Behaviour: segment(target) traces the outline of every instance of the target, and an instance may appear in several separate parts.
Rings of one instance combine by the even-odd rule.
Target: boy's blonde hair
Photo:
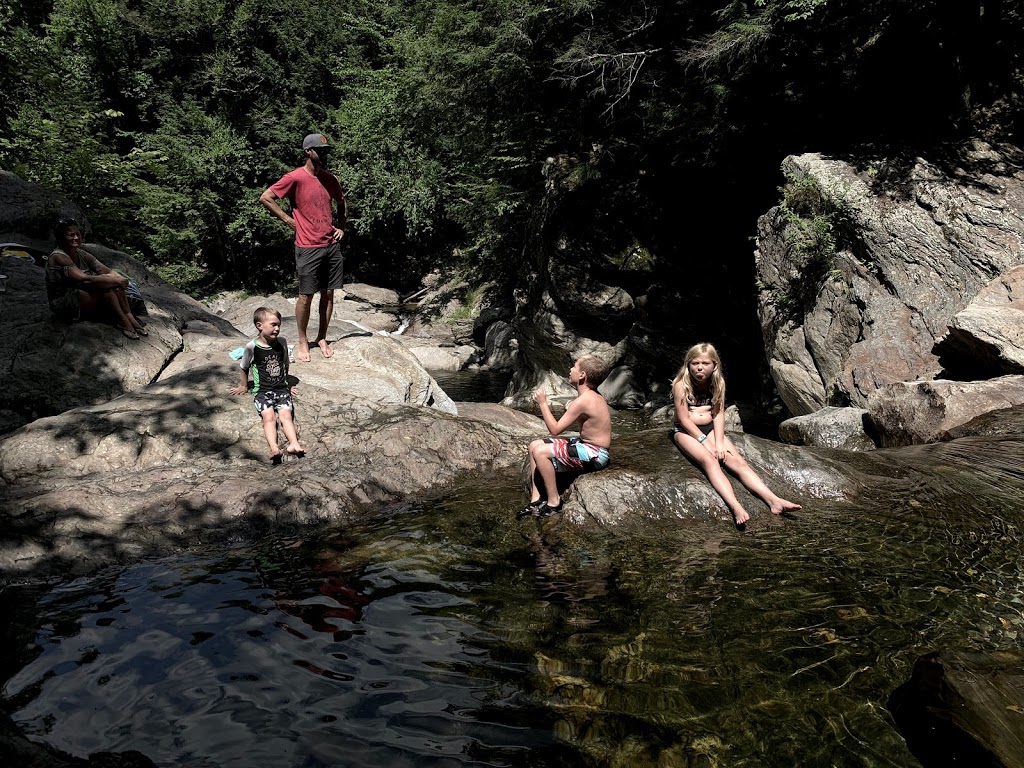
[[[715,369],[709,380],[709,385],[713,410],[717,411],[724,406],[724,380],[721,361],[717,351],[711,343],[702,342],[692,346],[685,355],[683,365],[672,382],[673,390],[677,383],[681,383],[683,388],[683,399],[690,403],[695,402],[693,384],[689,371],[689,363],[702,354],[708,356],[715,365]]]
[[[608,364],[601,358],[595,355],[586,355],[577,359],[577,365],[582,372],[586,374],[586,382],[591,388],[596,390],[607,377],[610,369]]]
[[[253,320],[254,325],[261,323],[267,315],[275,315],[279,321],[282,319],[281,313],[279,311],[265,307],[259,307],[254,311]]]

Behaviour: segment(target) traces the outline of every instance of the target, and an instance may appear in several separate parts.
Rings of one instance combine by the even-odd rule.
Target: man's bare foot
[[[333,355],[333,351],[330,346],[328,341],[325,339],[321,339],[316,342],[320,349],[321,353],[325,359],[330,359]]]
[[[786,512],[796,511],[802,509],[801,505],[789,501],[784,499],[779,498],[769,507],[773,515],[780,515]]]
[[[294,445],[290,445],[286,447],[286,453],[291,456],[300,457],[304,457],[305,453],[304,448],[300,444],[296,443]]]
[[[311,358],[308,343],[304,344],[300,343],[297,348],[296,353],[296,357],[300,362],[304,362],[306,363],[311,362]]]

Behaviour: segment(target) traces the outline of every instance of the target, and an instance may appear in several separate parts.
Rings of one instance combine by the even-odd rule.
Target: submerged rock
[[[944,650],[921,657],[915,664],[911,679],[893,694],[888,705],[910,748],[925,766],[953,765],[976,766],[1024,766],[1024,653],[1018,650],[982,652]]]

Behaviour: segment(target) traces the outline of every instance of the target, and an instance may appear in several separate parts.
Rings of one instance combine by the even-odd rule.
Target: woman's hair
[[[687,351],[683,364],[672,383],[673,389],[677,383],[681,383],[683,388],[683,397],[688,402],[693,402],[693,383],[690,376],[689,369],[690,362],[699,356],[706,355],[715,365],[715,369],[710,378],[709,384],[713,410],[724,408],[724,380],[721,361],[716,349],[709,343],[703,342],[694,345]]]
[[[67,231],[73,226],[80,227],[77,221],[73,218],[62,218],[55,224],[53,231],[54,236],[58,243],[64,242],[63,241]]]

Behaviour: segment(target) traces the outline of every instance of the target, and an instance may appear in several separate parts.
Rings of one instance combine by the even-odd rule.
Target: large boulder
[[[978,433],[977,419],[985,414],[1006,410],[1024,404],[1024,376],[1006,376],[991,380],[967,382],[942,380],[923,382],[903,382],[890,385],[871,394],[868,404],[869,417],[883,447],[891,447],[945,441]]]
[[[238,293],[222,294],[207,305],[218,316],[229,322],[249,336],[254,336],[253,312],[262,305],[278,311],[282,314],[282,335],[294,346],[298,339],[295,311],[296,296],[286,296],[280,293],[269,296],[254,296]],[[361,300],[350,300],[341,297],[342,292],[336,292],[331,320],[326,337],[331,344],[343,338],[376,334],[385,335],[397,331],[400,325],[400,318],[394,312],[377,309],[374,304]],[[319,294],[313,297],[307,329],[307,334],[311,342],[319,333]]]
[[[418,494],[436,492],[461,478],[514,468],[522,462],[523,446],[544,429],[539,419],[494,405],[467,407],[468,416],[455,417],[454,406],[395,340],[378,337],[348,339],[340,344],[333,358],[299,366],[296,423],[308,455],[270,466],[261,424],[253,409],[251,396],[232,397],[227,390],[235,378],[223,339],[219,358],[208,359],[215,348],[198,328],[193,361],[173,375],[109,403],[77,409],[30,424],[0,441],[0,505],[8,513],[0,541],[0,572],[8,576],[59,569],[83,569],[189,545],[200,531],[227,530],[236,525],[316,521],[344,518]]]
[[[994,279],[979,292],[965,309],[955,315],[945,336],[937,342],[935,349],[945,369],[962,371],[972,378],[982,378],[988,375],[1017,374],[1024,373],[1024,265],[1010,270]]]
[[[1007,273],[1024,262],[1024,172],[1008,170],[990,149],[981,144],[962,153],[960,168],[947,168],[919,159],[905,167],[881,160],[876,168],[858,168],[846,161],[813,154],[788,157],[782,167],[787,176],[786,203],[759,218],[756,259],[759,287],[759,315],[772,375],[786,406],[793,415],[805,415],[829,404],[865,407],[872,392],[895,382],[932,379],[942,368],[933,348],[955,318],[994,276]]]
[[[65,200],[55,193],[24,180],[12,173],[0,169],[0,242],[12,241],[41,248],[52,241],[52,229],[61,218],[73,218],[83,226],[83,231],[88,232],[88,223],[79,207]]]
[[[636,433],[613,442],[610,468],[582,476],[576,480],[566,497],[563,516],[569,522],[582,525],[596,523],[603,526],[642,525],[650,520],[718,521],[733,522],[729,510],[702,473],[681,454],[668,439],[665,431],[659,429]],[[858,484],[840,456],[780,444],[747,435],[730,433],[738,449],[762,478],[776,493],[806,506],[813,499],[848,501],[858,496]],[[740,500],[752,515],[753,524],[763,515],[770,517],[763,504],[746,492],[738,482],[732,482]]]
[[[172,288],[127,255],[91,243],[86,247],[109,267],[122,270],[137,283],[147,299],[149,336],[139,340],[128,340],[112,325],[93,322],[66,323],[53,317],[47,306],[43,268],[26,259],[10,257],[0,258],[0,271],[7,275],[6,290],[0,294],[0,319],[7,330],[0,338],[0,357],[5,384],[0,393],[0,431],[8,431],[37,418],[57,414],[75,407],[107,401],[150,384],[182,349],[181,329],[190,321],[205,321],[220,338],[236,338],[241,336],[230,324],[211,315],[200,304]]]
[[[867,409],[827,407],[810,414],[791,418],[782,422],[779,426],[779,437],[785,442],[796,445],[816,446],[857,451],[875,450],[876,445],[865,429],[865,418],[868,414]]]

